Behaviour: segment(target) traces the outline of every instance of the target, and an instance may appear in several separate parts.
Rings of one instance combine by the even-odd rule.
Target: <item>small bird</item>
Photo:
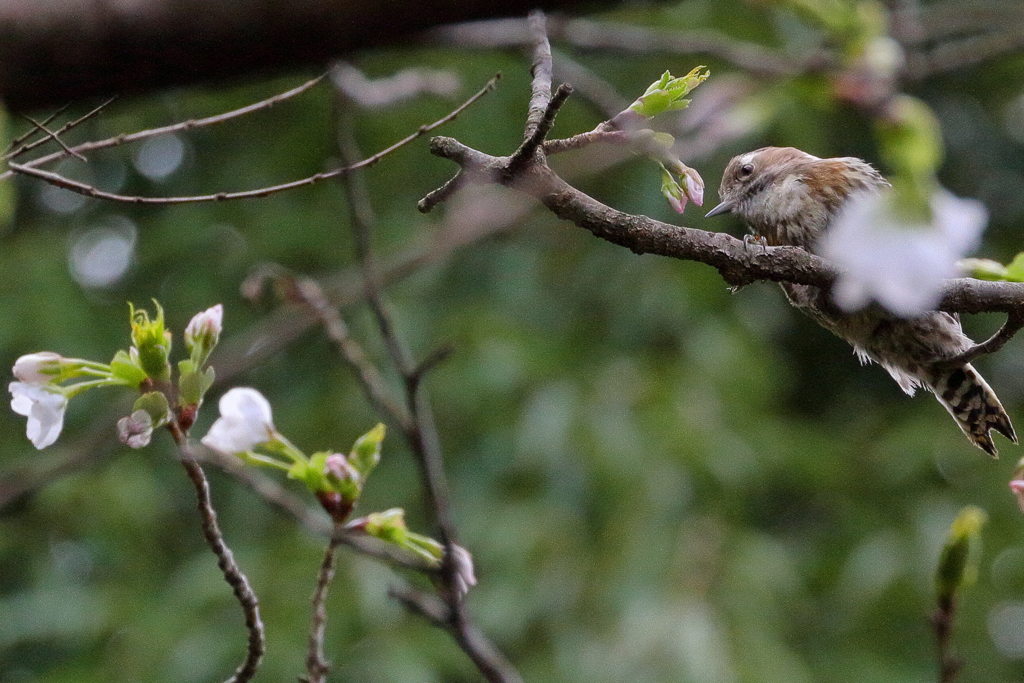
[[[993,457],[999,457],[990,433],[994,428],[1014,443],[1018,442],[1009,418],[992,389],[970,364],[953,360],[974,344],[963,332],[958,317],[939,310],[911,318],[900,318],[873,304],[851,314],[840,309],[824,289],[807,285],[781,283],[790,302],[827,329],[851,344],[862,363],[873,361],[882,366],[909,396],[919,387],[932,391],[970,441]],[[845,202],[857,193],[883,190],[890,185],[868,162],[852,157],[822,159],[794,148],[767,147],[733,157],[725,170],[719,192],[722,201],[706,217],[735,213],[751,231],[770,245],[793,245],[814,253],[819,238],[825,233]]]

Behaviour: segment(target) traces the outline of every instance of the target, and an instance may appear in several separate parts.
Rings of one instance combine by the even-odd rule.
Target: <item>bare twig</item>
[[[438,188],[432,191],[422,198],[417,204],[417,209],[423,213],[427,213],[431,211],[434,206],[447,200],[466,184],[467,180],[467,176],[460,170],[450,179]]]
[[[997,352],[1024,326],[1024,312],[1010,311],[1006,321],[995,334],[985,341],[977,344],[964,352],[939,364],[940,365],[947,365],[954,368],[973,361],[981,356]]]
[[[33,122],[34,124],[31,128],[21,135],[13,139],[3,153],[3,157],[6,158],[7,154],[40,131],[40,126],[45,126],[52,122],[58,116],[70,107],[71,103],[68,103],[58,109],[44,119],[39,123]]]
[[[1002,30],[994,30],[989,33],[948,41],[931,49],[908,54],[906,65],[902,72],[905,77],[912,79],[922,79],[932,75],[976,64],[1000,55],[1020,50],[1024,45],[1024,34],[1018,25],[1011,25]]]
[[[65,124],[54,133],[57,136],[63,135],[74,128],[96,116],[118,98],[116,96],[108,99],[90,111],[80,117]],[[23,146],[3,156],[4,159],[15,158],[41,145],[46,143],[49,139],[41,139]],[[73,155],[81,157],[81,154],[73,149],[69,149],[65,148],[65,152]]]
[[[446,603],[434,596],[407,586],[391,586],[388,591],[389,595],[400,602],[407,610],[425,619],[431,624],[448,632],[468,655],[488,682],[522,683],[522,678],[518,672],[489,641],[475,625],[465,623],[460,627],[452,622],[450,611]]]
[[[369,358],[358,342],[351,337],[338,309],[331,304],[317,283],[309,278],[295,278],[296,292],[300,300],[308,306],[323,325],[327,336],[334,342],[342,357],[358,377],[365,394],[374,408],[394,421],[405,432],[412,428],[412,419],[405,407],[393,400],[379,371]]]
[[[628,145],[631,141],[628,132],[620,130],[603,130],[599,128],[563,139],[551,140],[545,140],[543,144],[544,153],[551,155],[582,148],[594,144],[603,143],[617,145]]]
[[[207,543],[217,558],[219,567],[243,609],[248,636],[248,645],[246,658],[226,683],[245,683],[253,678],[257,671],[265,649],[265,634],[259,611],[258,600],[245,575],[240,569],[234,559],[233,554],[225,543],[210,496],[209,484],[202,467],[183,449],[181,462],[196,490],[198,506],[201,517],[203,534]]]
[[[334,562],[339,541],[333,537],[329,542],[319,570],[316,588],[311,602],[313,614],[308,642],[308,648],[306,660],[307,683],[324,683],[330,670],[330,663],[326,660],[324,652],[324,639],[327,619],[326,610],[326,599],[330,583],[334,575]]]
[[[38,122],[26,115],[22,114],[20,115],[34,125],[40,131],[46,135],[44,139],[36,142],[42,144],[49,140],[55,141],[67,154],[75,157],[83,161],[88,161],[83,155],[70,149],[60,138],[57,133],[49,130],[44,123]]]
[[[387,78],[369,79],[355,66],[340,61],[331,67],[330,73],[332,83],[365,110],[385,107],[426,94],[448,97],[454,96],[460,87],[458,77],[453,71],[424,68],[412,68],[404,69]]]
[[[557,112],[572,93],[572,87],[566,84],[560,84],[548,102],[539,121],[531,134],[513,154],[509,164],[507,172],[513,176],[517,174],[519,170],[539,149],[553,126]]]
[[[715,57],[731,63],[741,69],[757,76],[783,77],[828,68],[836,60],[830,54],[816,50],[800,56],[790,56],[754,43],[746,42],[712,31],[689,31],[674,29],[662,29],[616,22],[550,17],[547,22],[548,34],[552,40],[564,42],[581,49],[646,54],[666,53],[692,55],[701,54]],[[534,42],[527,20],[510,18],[461,23],[433,29],[426,34],[433,41],[467,47],[495,48],[500,47],[533,46]]]
[[[923,44],[935,44],[942,40],[970,35],[987,33],[1013,26],[1019,26],[1024,16],[1024,6],[1015,0],[977,0],[967,3],[956,0],[948,0],[941,2],[926,3],[914,2],[902,2],[891,10],[894,37],[912,46]]]
[[[13,172],[38,178],[55,186],[89,197],[110,201],[137,204],[152,204],[163,205],[260,198],[276,193],[314,184],[323,180],[340,176],[361,168],[372,166],[391,153],[442,125],[453,120],[467,107],[488,92],[492,90],[499,77],[495,75],[486,86],[450,113],[431,124],[422,126],[415,132],[372,156],[350,165],[315,174],[306,178],[277,185],[250,190],[234,192],[222,192],[205,195],[165,197],[128,196],[104,191],[87,184],[76,181],[52,172],[41,170],[31,165],[9,162],[8,166]],[[79,150],[84,146],[77,146],[74,150]]]
[[[434,626],[448,631],[450,627],[450,611],[447,604],[435,595],[414,589],[408,586],[399,586],[393,585],[388,588],[388,596],[395,599],[409,611],[425,619]]]
[[[153,137],[220,123],[251,113],[265,109],[304,92],[322,80],[322,75],[290,90],[241,108],[213,116],[200,119],[193,119],[162,127],[140,131],[129,134],[122,134],[102,140],[83,143],[70,148],[78,153],[83,153],[130,143]],[[66,157],[67,153],[62,150],[27,162],[23,166],[35,168]],[[96,114],[112,100],[108,101],[73,124],[76,124]],[[0,182],[13,176],[13,171],[0,172]]]
[[[461,578],[455,557],[455,530],[440,443],[430,403],[422,387],[423,373],[436,362],[437,358],[418,364],[398,334],[390,312],[384,301],[377,267],[371,246],[371,237],[373,214],[368,193],[360,173],[345,176],[343,183],[349,201],[351,226],[355,237],[356,255],[363,273],[366,299],[377,320],[377,325],[390,359],[402,378],[404,391],[404,413],[409,418],[402,431],[419,467],[426,502],[435,517],[444,551],[439,578],[441,585],[440,595],[443,601],[444,626],[486,679],[492,683],[519,683],[521,679],[517,671],[479,630],[465,612],[462,602]],[[339,128],[339,149],[343,159],[360,155],[344,118]],[[338,104],[343,117],[347,109],[344,99]],[[550,80],[550,57],[546,66]]]

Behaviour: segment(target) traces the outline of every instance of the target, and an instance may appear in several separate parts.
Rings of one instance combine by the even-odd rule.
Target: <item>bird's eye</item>
[[[747,178],[752,174],[754,170],[754,166],[748,163],[741,166],[738,172],[738,176],[741,178]]]

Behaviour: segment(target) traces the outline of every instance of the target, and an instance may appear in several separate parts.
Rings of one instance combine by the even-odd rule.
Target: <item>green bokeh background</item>
[[[860,368],[848,347],[789,308],[777,286],[757,283],[733,294],[709,266],[628,253],[529,204],[519,219],[414,271],[386,288],[401,333],[419,358],[445,342],[455,351],[428,379],[445,454],[460,540],[475,556],[480,583],[467,602],[482,626],[531,682],[784,682],[915,683],[936,680],[931,629],[933,570],[946,531],[961,506],[975,504],[989,512],[977,582],[964,596],[954,638],[966,681],[1020,681],[1024,666],[1024,520],[1006,486],[1019,451],[1002,440],[1003,460],[992,462],[971,446],[932,397],[906,398],[879,367]],[[245,652],[241,615],[200,536],[193,495],[166,434],[142,451],[119,445],[113,425],[132,399],[92,393],[73,400],[59,444],[37,453],[24,437],[24,420],[10,412],[0,422],[0,482],[88,453],[86,464],[51,477],[0,510],[0,682],[223,681]],[[212,362],[241,362],[236,339],[270,333],[277,303],[245,301],[238,286],[254,267],[271,261],[312,276],[330,277],[354,266],[344,191],[330,181],[257,201],[133,208],[89,199],[71,213],[51,210],[40,183],[18,179],[16,212],[0,239],[0,366],[37,349],[105,361],[127,344],[127,304],[160,300],[176,333],[197,310],[225,304],[224,349]],[[299,98],[251,116],[184,134],[185,161],[166,181],[149,180],[132,165],[138,146],[117,148],[59,168],[125,194],[172,195],[248,189],[306,176],[336,164],[331,87],[323,84]],[[1016,53],[909,85],[940,117],[947,147],[940,179],[956,194],[984,199],[992,215],[981,255],[1007,261],[1020,249],[1024,199],[1024,57]],[[329,601],[328,651],[337,681],[388,682],[473,681],[480,677],[450,639],[386,598],[388,584],[412,579],[343,551]],[[370,154],[444,114],[500,70],[501,86],[441,131],[490,153],[509,153],[520,139],[529,91],[528,60],[521,52],[409,47],[355,55],[354,62],[374,78],[421,66],[453,70],[464,85],[459,97],[428,97],[355,115],[354,133],[363,152]],[[270,643],[259,681],[291,680],[302,673],[311,592],[324,545],[216,470],[209,474],[224,533],[260,597]],[[322,334],[315,329],[231,380],[261,390],[273,403],[277,427],[305,451],[346,447],[378,419]],[[744,132],[709,154],[685,158],[706,180],[709,209],[725,162],[734,154],[768,144],[797,146],[821,156],[856,155],[878,162],[869,119],[832,99],[826,77],[749,80]],[[414,249],[439,249],[432,240],[468,209],[454,201],[424,217],[414,204],[455,170],[419,141],[386,158],[366,175],[376,211],[375,251],[385,264]],[[815,31],[786,8],[736,1],[689,0],[678,5],[630,7],[606,17],[670,28],[708,28],[782,49],[798,49]],[[68,138],[76,142],[219,113],[291,88],[312,72],[224,87],[195,88],[117,103]],[[698,228],[739,232],[731,219],[704,219],[698,209],[674,216],[661,196],[654,164],[626,159],[595,175],[569,156],[557,165],[582,188],[611,206]],[[584,52],[556,44],[632,99],[667,68],[678,74],[707,62],[713,78],[694,93],[695,101],[737,76],[733,67],[705,56]],[[405,506],[413,529],[431,534],[411,456],[393,430],[360,510]],[[75,249],[106,226],[134,239],[131,268],[110,287],[85,287],[68,267]],[[1019,426],[1024,425],[1024,356],[1017,340],[978,364]],[[555,136],[588,130],[606,117],[581,94],[559,114]],[[377,360],[384,357],[365,308],[356,303],[342,309],[358,337]],[[964,322],[976,339],[994,330],[999,318],[982,315]],[[211,424],[221,385],[201,416],[195,434]],[[503,191],[501,208],[525,203]]]

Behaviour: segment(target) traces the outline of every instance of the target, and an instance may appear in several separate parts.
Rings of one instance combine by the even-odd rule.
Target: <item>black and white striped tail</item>
[[[971,365],[967,364],[959,368],[935,372],[928,383],[939,401],[955,419],[958,425],[970,441],[993,457],[999,457],[990,433],[993,429],[1017,444],[1017,437],[1009,418],[996,395],[983,378]]]

